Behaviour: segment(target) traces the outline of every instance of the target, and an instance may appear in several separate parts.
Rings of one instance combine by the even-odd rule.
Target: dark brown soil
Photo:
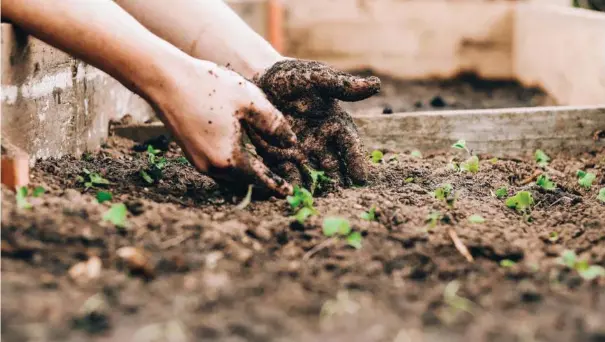
[[[33,171],[33,186],[42,185],[48,193],[30,200],[33,209],[17,209],[14,193],[2,188],[2,336],[4,341],[386,341],[602,341],[605,336],[605,278],[589,281],[556,262],[563,249],[572,249],[591,264],[605,265],[605,206],[596,200],[597,190],[605,184],[605,150],[570,157],[554,155],[548,172],[559,185],[555,192],[545,192],[533,185],[518,185],[538,170],[532,159],[488,161],[483,155],[480,172],[474,175],[453,171],[447,166],[451,153],[418,159],[404,153],[372,168],[373,179],[368,187],[343,189],[316,197],[316,207],[321,214],[302,225],[293,222],[287,202],[279,198],[253,202],[241,211],[234,207],[242,198],[221,194],[214,182],[188,166],[173,161],[181,152],[172,144],[166,155],[170,162],[160,183],[148,186],[137,173],[146,165],[146,154],[132,151],[132,142],[114,139],[97,154],[39,162]],[[113,184],[105,187],[114,193],[114,203],[125,202],[129,210],[126,230],[101,220],[110,203],[97,204],[94,190],[85,191],[76,179],[85,169],[99,172]],[[355,250],[339,240],[326,245],[321,229],[322,218],[331,215],[345,216],[364,237],[362,249]],[[536,201],[529,223],[492,194],[500,186],[509,186],[509,193],[523,189],[531,191]],[[130,271],[115,252],[126,245],[139,248],[149,255],[143,274]],[[68,269],[94,256],[103,260],[101,276],[87,282],[69,277]],[[459,196],[452,210],[430,195],[442,183],[451,183]],[[460,305],[444,299],[444,289],[460,283],[458,295],[471,301],[471,314],[462,310]],[[589,191],[579,188],[574,173],[578,168],[596,173],[595,185]],[[448,231],[455,231],[475,260],[469,263],[453,245]],[[358,216],[375,204],[379,222],[366,222]],[[432,229],[425,220],[432,211],[440,211],[444,218]],[[487,219],[483,224],[471,224],[467,218],[476,213]],[[507,258],[517,264],[503,268],[499,263]],[[553,243],[547,237],[555,231],[560,237]]]
[[[556,101],[539,88],[527,88],[515,81],[497,81],[481,79],[472,74],[462,74],[458,77],[448,80],[398,80],[391,77],[380,75],[381,83],[381,90],[378,95],[361,102],[349,103],[342,103],[345,109],[356,111],[365,111],[388,114],[402,112],[474,109],[481,108],[500,108],[546,106],[556,105]],[[361,75],[369,75],[369,72],[362,72]]]

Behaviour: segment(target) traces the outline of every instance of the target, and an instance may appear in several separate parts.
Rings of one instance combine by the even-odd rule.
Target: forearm
[[[173,44],[186,53],[196,58],[212,61],[220,65],[228,65],[234,70],[249,79],[283,58],[271,45],[255,32],[235,13],[222,0],[116,0],[117,3],[153,32]]]
[[[180,59],[189,58],[185,54],[151,33],[118,6],[111,1],[53,0],[2,0],[2,17],[9,20],[42,40],[65,51],[106,72],[132,90],[148,100],[165,85],[165,72],[161,65]]]

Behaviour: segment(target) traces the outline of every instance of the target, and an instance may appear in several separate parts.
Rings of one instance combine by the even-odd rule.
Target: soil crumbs
[[[139,172],[148,164],[147,152],[134,152],[133,142],[113,137],[98,153],[39,162],[33,171],[32,189],[41,185],[47,192],[25,198],[32,208],[24,208],[13,192],[2,187],[2,336],[4,341],[441,341],[604,341],[605,332],[605,277],[586,281],[578,272],[558,263],[563,250],[572,250],[590,265],[605,265],[605,205],[597,201],[597,192],[605,183],[605,149],[574,156],[556,155],[545,170],[558,185],[555,191],[544,191],[532,181],[540,169],[533,160],[490,160],[491,156],[481,156],[480,171],[475,174],[455,171],[448,165],[455,152],[418,158],[408,153],[387,153],[382,163],[373,165],[374,177],[367,187],[343,189],[316,195],[315,206],[320,214],[299,225],[293,218],[288,203],[282,199],[254,200],[242,210],[236,207],[243,197],[225,193],[212,181],[179,159],[180,151],[172,142],[162,154],[168,160],[161,181],[148,185]],[[354,249],[338,238],[328,240],[322,233],[322,219],[334,215],[346,218],[363,237],[362,248]],[[531,192],[536,203],[530,213],[522,215],[509,208],[493,193],[505,186],[509,197],[521,189]],[[103,219],[113,202],[126,204],[126,223],[117,225]],[[433,192],[443,184],[452,184],[456,199],[452,207],[434,197]],[[575,173],[579,168],[597,175],[590,191],[580,187]],[[82,181],[96,172],[111,183],[86,189]],[[469,262],[453,244],[452,235],[466,246],[475,262]],[[94,195],[101,189],[113,192],[113,200],[99,204]],[[377,222],[362,220],[359,214],[375,206]],[[470,223],[471,215],[480,215],[486,222]]]

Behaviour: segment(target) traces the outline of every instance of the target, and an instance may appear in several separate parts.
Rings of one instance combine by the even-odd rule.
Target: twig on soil
[[[462,255],[466,258],[468,262],[474,262],[474,259],[470,253],[468,249],[460,239],[454,229],[448,229],[448,233],[454,244],[456,248],[460,253]]]
[[[545,168],[547,172],[551,175],[562,178],[565,177],[565,174],[562,172],[552,168],[553,167],[547,166]]]
[[[526,185],[533,182],[534,181],[541,175],[543,174],[543,171],[539,170],[536,170],[532,175],[519,182],[519,185]]]
[[[337,239],[337,237],[332,237],[326,240],[325,240],[308,251],[302,258],[303,261],[307,261],[315,254],[321,250],[328,247],[334,243]]]
[[[167,240],[160,244],[160,249],[167,249],[175,246],[180,244],[185,241],[192,236],[193,236],[193,232],[189,232],[175,237],[171,239]]]

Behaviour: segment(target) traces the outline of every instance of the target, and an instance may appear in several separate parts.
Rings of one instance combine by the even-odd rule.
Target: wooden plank
[[[520,156],[540,148],[553,152],[566,151],[574,153],[585,151],[597,146],[605,146],[605,141],[594,141],[593,136],[596,131],[605,130],[605,106],[586,106],[582,107],[548,107],[430,112],[400,113],[389,115],[365,114],[353,115],[367,149],[389,149],[399,151],[418,149],[426,154],[449,149],[453,142],[459,139],[465,139],[469,147],[478,153],[488,153],[501,156]],[[142,141],[168,132],[161,123],[146,125],[136,125],[114,128],[114,134],[139,141]]]

